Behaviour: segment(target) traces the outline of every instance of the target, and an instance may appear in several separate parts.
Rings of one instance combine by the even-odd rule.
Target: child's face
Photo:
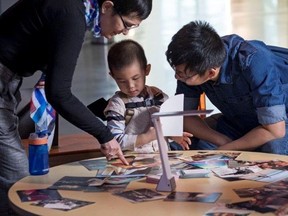
[[[116,82],[121,92],[125,94],[129,97],[134,97],[139,95],[143,90],[145,86],[146,76],[149,74],[150,70],[150,65],[147,65],[146,70],[142,69],[137,61],[135,61],[130,65],[125,67],[120,70],[114,70],[112,76]]]

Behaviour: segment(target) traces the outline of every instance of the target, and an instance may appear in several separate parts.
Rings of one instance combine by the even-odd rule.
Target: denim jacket
[[[226,50],[227,56],[223,64],[220,69],[220,74],[219,79],[215,82],[210,81],[198,86],[189,86],[178,80],[176,94],[184,93],[185,99],[185,109],[196,109],[197,103],[200,94],[204,92],[214,106],[218,108],[229,122],[240,132],[245,133],[261,124],[273,124],[287,119],[288,103],[288,51],[283,48],[271,47],[266,45],[260,41],[246,41],[237,35],[230,35],[222,37]]]

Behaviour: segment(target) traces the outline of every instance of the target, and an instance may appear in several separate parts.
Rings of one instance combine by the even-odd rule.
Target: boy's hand
[[[188,132],[183,132],[183,136],[181,137],[174,136],[169,138],[181,145],[184,150],[189,150],[189,148],[190,150],[189,145],[191,145],[191,139],[189,138],[193,137],[193,134],[192,134]]]

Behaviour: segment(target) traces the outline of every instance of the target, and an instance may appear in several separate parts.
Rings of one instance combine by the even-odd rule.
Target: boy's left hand
[[[182,137],[174,136],[169,138],[181,145],[184,150],[188,150],[190,149],[189,146],[192,143],[190,138],[193,137],[193,134],[192,134],[188,132],[183,132],[183,136]]]

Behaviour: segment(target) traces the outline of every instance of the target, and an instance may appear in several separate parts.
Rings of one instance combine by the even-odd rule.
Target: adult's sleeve
[[[108,128],[71,92],[71,87],[74,71],[84,38],[86,27],[83,6],[83,4],[80,0],[81,5],[76,5],[71,1],[58,1],[58,4],[64,4],[63,10],[59,10],[59,6],[54,10],[47,10],[46,19],[47,25],[47,34],[49,34],[50,41],[48,41],[50,47],[49,60],[46,75],[46,84],[45,89],[47,98],[49,102],[61,116],[74,125],[94,136],[102,144],[107,142],[113,139],[113,136]]]
[[[252,54],[247,58],[246,65],[242,66],[245,67],[244,74],[251,90],[254,105],[256,109],[259,123],[262,124],[273,124],[287,119],[286,113],[285,100],[285,95],[283,91],[282,86],[280,75],[284,71],[279,71],[275,63],[275,58],[272,53],[270,53],[262,47],[258,47],[256,52]]]

